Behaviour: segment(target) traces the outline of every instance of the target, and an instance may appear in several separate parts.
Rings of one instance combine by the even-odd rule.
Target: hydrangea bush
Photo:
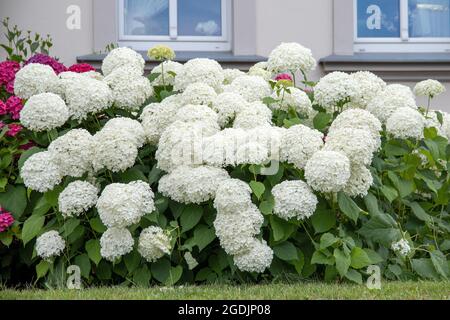
[[[35,278],[49,285],[60,283],[68,266],[78,264],[85,284],[171,285],[181,283],[260,281],[292,277],[363,283],[369,265],[379,265],[386,279],[445,279],[449,277],[450,224],[449,205],[450,115],[431,109],[431,100],[444,90],[437,81],[418,83],[414,93],[429,96],[429,103],[424,109],[416,105],[413,91],[401,85],[388,85],[371,72],[331,73],[315,84],[306,77],[316,64],[310,50],[296,43],[283,43],[271,53],[267,62],[256,64],[247,74],[237,70],[224,70],[215,60],[194,58],[183,65],[172,61],[174,54],[169,48],[160,46],[149,50],[149,56],[162,62],[149,76],[144,76],[144,58],[129,48],[114,49],[104,60],[101,74],[82,66],[83,73],[56,70],[37,61],[24,66],[15,77],[15,94],[24,101],[20,122],[30,133],[37,145],[20,156],[20,188],[27,188],[26,201],[19,219],[20,261],[36,271]],[[15,197],[0,202],[8,210],[18,210]]]

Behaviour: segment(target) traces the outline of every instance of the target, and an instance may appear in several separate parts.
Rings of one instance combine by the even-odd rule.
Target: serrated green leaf
[[[255,181],[251,181],[249,184],[253,192],[258,199],[259,200],[260,200],[265,191],[265,187],[263,183]]]

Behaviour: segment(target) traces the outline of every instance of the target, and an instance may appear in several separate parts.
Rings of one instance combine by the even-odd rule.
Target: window
[[[200,50],[211,51],[231,51],[231,0],[118,0],[119,40],[119,44],[129,46],[136,50],[146,50],[153,44],[159,43],[168,44],[175,50],[196,51]]]
[[[450,0],[355,0],[355,44],[354,48],[356,52],[450,52]]]

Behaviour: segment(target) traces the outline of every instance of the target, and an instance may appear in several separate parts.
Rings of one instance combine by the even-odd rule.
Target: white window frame
[[[354,52],[419,52],[450,52],[450,38],[415,38],[409,37],[409,29],[408,0],[400,0],[400,37],[395,38],[391,37],[387,38],[358,38],[358,19],[357,0],[354,0]]]
[[[117,0],[118,15],[117,19],[118,23],[118,45],[130,47],[136,50],[148,50],[152,45],[159,44],[164,44],[168,45],[173,49],[177,51],[231,51],[232,19],[232,0],[221,0],[222,28],[222,36],[178,36],[177,32],[178,26],[177,0],[169,0],[169,36],[124,35],[125,25],[124,18],[125,0]]]

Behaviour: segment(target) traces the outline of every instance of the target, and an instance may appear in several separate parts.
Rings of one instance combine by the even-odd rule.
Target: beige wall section
[[[11,24],[16,24],[23,30],[31,30],[45,35],[49,33],[53,39],[54,46],[51,50],[52,55],[59,57],[64,64],[69,65],[75,63],[76,56],[92,52],[93,48],[92,0],[0,0],[0,18],[2,21],[4,17],[11,17]],[[69,16],[66,11],[70,5],[76,5],[80,7],[81,11],[81,30],[69,30],[66,26],[66,21]],[[0,38],[0,42],[5,42],[5,38],[2,33]],[[2,51],[0,58],[4,59],[5,55]]]

